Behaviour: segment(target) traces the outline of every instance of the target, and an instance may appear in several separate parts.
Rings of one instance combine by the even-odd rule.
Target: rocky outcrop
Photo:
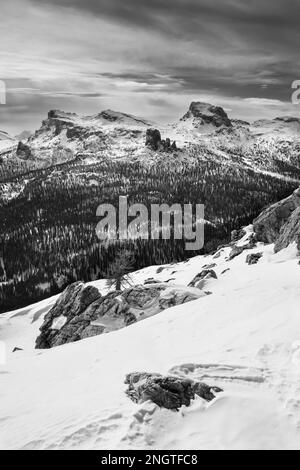
[[[241,230],[233,230],[231,233],[231,240],[232,242],[236,242],[238,241],[246,235],[246,231],[243,229],[239,229]]]
[[[207,280],[212,279],[217,279],[217,276],[214,270],[212,269],[203,269],[200,273],[196,275],[193,279],[188,285],[188,286],[193,287],[197,287],[195,288],[201,289],[203,288]]]
[[[292,215],[295,210],[300,206],[300,187],[292,195],[281,201],[269,207],[260,214],[257,219],[254,220],[253,227],[258,240],[265,243],[273,243],[277,241],[283,227]]]
[[[16,153],[18,157],[23,159],[25,160],[30,159],[32,155],[30,146],[27,145],[20,141],[18,144],[17,150]]]
[[[250,265],[252,265],[257,264],[259,260],[260,260],[263,255],[263,253],[261,252],[259,253],[254,253],[247,255],[246,259],[246,263]]]
[[[187,288],[171,286],[165,283],[138,286],[122,291],[114,291],[102,297],[95,287],[85,285],[79,281],[67,287],[55,304],[45,317],[36,342],[36,348],[41,349],[50,348],[89,337],[105,333],[119,329],[156,314],[168,308],[195,300],[205,294]]]
[[[201,102],[192,102],[187,113],[183,116],[182,120],[184,121],[191,118],[195,121],[200,125],[211,124],[217,127],[225,126],[231,128],[232,124],[227,114],[222,107],[214,106],[210,104]]]
[[[211,401],[216,397],[215,393],[223,391],[217,387],[211,387],[204,383],[198,382],[180,377],[172,376],[165,376],[158,374],[153,374],[145,372],[136,372],[127,375],[125,381],[128,386],[126,393],[133,402],[138,403],[142,403],[149,400],[161,407],[173,410],[179,410],[181,406],[189,406],[196,395],[207,401]]]
[[[291,215],[281,230],[278,238],[275,244],[275,253],[289,246],[292,242],[296,242],[299,252],[300,250],[300,205]]]
[[[257,239],[255,234],[251,233],[248,238],[243,245],[235,245],[231,243],[232,248],[227,261],[231,261],[245,251],[245,250],[252,249],[256,246]]]
[[[145,145],[149,148],[155,151],[163,151],[165,152],[177,150],[176,142],[174,141],[171,145],[171,142],[169,138],[162,140],[160,131],[156,129],[147,129],[146,134],[146,141]]]
[[[244,247],[242,246],[233,246],[233,247],[229,255],[228,260],[229,261],[233,260],[236,257],[240,255],[244,251]]]
[[[39,332],[41,332],[36,341],[36,348],[41,349],[49,348],[69,342],[76,341],[86,336],[85,330],[90,324],[89,318],[84,314],[89,306],[101,298],[101,295],[97,289],[90,286],[86,286],[80,282],[69,285],[58,299],[56,303],[46,316]]]

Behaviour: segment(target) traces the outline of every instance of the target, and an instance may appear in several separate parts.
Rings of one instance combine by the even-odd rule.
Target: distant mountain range
[[[27,130],[15,139],[0,131],[0,149],[2,181],[12,174],[24,173],[28,170],[47,167],[80,158],[83,163],[89,164],[105,159],[112,159],[126,161],[136,161],[152,164],[167,160],[162,155],[164,148],[159,153],[145,146],[147,128],[155,128],[159,130],[163,139],[169,138],[177,143],[177,148],[172,152],[168,151],[168,160],[191,162],[195,160],[194,151],[197,147],[197,159],[212,159],[225,164],[239,165],[259,171],[266,171],[291,178],[300,179],[300,119],[288,116],[267,120],[262,120],[251,123],[229,118],[223,108],[200,102],[192,102],[187,112],[179,121],[168,125],[160,125],[128,114],[107,110],[92,116],[85,116],[54,110],[50,111],[39,129],[32,135]]]

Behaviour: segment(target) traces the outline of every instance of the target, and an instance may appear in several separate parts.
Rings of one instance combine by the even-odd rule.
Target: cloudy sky
[[[300,105],[291,105],[291,82],[300,79],[299,53],[300,33],[300,0],[11,0],[1,4],[0,32],[0,79],[5,81],[7,90],[7,105],[0,105],[0,129],[13,133],[38,128],[49,109],[59,109],[87,114],[92,114],[108,108],[147,117],[159,121],[175,121],[184,113],[192,100],[206,101],[223,106],[231,116],[252,119],[289,114],[300,115]]]

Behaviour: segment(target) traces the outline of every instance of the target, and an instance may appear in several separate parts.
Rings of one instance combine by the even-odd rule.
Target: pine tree
[[[114,287],[115,290],[120,291],[126,287],[131,285],[129,273],[134,269],[134,261],[132,252],[129,250],[124,248],[119,251],[116,255],[113,262],[109,266],[107,274],[107,284],[109,288]]]

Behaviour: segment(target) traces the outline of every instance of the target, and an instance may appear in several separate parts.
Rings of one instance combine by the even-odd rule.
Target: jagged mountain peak
[[[222,107],[212,105],[208,103],[202,102],[197,102],[193,101],[190,105],[188,112],[183,116],[181,120],[184,121],[191,119],[197,120],[198,124],[203,125],[207,124],[211,124],[217,127],[225,126],[231,128],[232,124],[227,114]]]

